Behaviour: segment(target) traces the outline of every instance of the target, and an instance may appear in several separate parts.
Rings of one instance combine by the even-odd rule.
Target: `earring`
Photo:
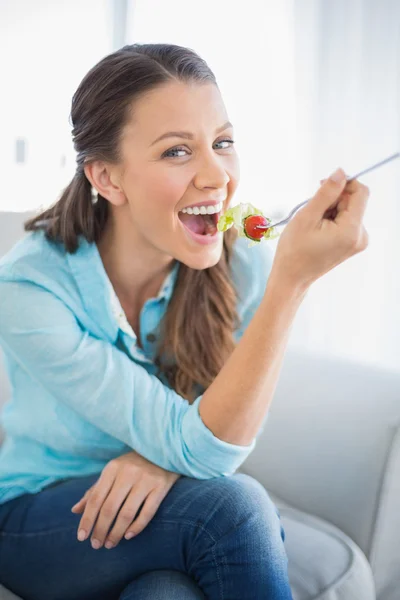
[[[93,187],[91,187],[91,194],[92,204],[96,204],[98,201],[98,191]]]

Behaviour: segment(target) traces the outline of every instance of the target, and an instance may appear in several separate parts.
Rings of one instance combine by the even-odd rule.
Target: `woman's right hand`
[[[343,169],[338,169],[339,181],[331,178],[324,180],[320,188],[307,204],[290,221],[281,235],[278,244],[272,269],[278,279],[284,278],[289,284],[305,290],[317,279],[350,257],[366,249],[368,245],[368,235],[362,223],[369,195],[369,188],[355,180],[348,183]]]

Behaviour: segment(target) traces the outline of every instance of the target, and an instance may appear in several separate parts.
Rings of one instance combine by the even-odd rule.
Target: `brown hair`
[[[77,172],[54,205],[25,223],[25,231],[43,229],[49,240],[63,243],[67,252],[74,253],[79,245],[79,236],[83,236],[89,242],[98,242],[108,218],[108,201],[99,194],[96,203],[92,202],[91,185],[84,172],[84,165],[97,159],[116,164],[120,161],[119,148],[120,134],[129,117],[129,110],[133,102],[151,90],[170,81],[209,83],[217,85],[215,77],[205,61],[190,49],[170,44],[135,44],[128,45],[105,57],[86,74],[72,98],[71,116],[74,147],[77,152]],[[174,291],[162,324],[163,329],[155,360],[159,377],[164,375],[169,385],[190,402],[194,400],[201,386],[203,391],[210,385],[235,347],[233,333],[238,324],[236,308],[237,294],[232,281],[230,265],[233,245],[237,235],[232,227],[224,234],[223,251],[220,261],[214,266],[203,270],[194,270],[181,263]]]

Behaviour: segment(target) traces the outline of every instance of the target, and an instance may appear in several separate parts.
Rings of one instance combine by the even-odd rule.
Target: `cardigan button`
[[[155,342],[156,340],[156,336],[153,334],[151,333],[146,336],[147,341],[151,342]]]

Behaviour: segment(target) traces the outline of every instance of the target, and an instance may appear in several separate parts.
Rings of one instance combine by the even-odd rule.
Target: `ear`
[[[102,161],[94,161],[84,166],[84,171],[87,178],[98,193],[112,204],[116,206],[121,206],[127,202],[127,200],[122,188],[119,184],[119,169],[117,166],[107,164]]]

